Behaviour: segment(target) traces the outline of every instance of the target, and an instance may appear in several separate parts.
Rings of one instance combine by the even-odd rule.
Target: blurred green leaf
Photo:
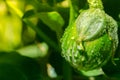
[[[40,19],[43,23],[53,31],[55,31],[58,38],[59,39],[60,39],[63,32],[63,30],[62,29],[65,23],[64,19],[62,18],[61,14],[60,14],[56,11],[51,11],[53,12],[49,11],[49,12],[44,11],[40,12],[42,11],[37,11],[33,9],[26,11],[23,17],[23,19],[30,19],[31,17],[35,17]]]
[[[33,29],[43,40],[46,41],[46,43],[48,43],[49,45],[52,46],[55,50],[60,51],[60,49],[58,48],[59,47],[56,42],[54,42],[55,41],[50,38],[48,35],[45,34],[45,31],[43,31],[41,29],[39,29],[39,26],[35,25],[30,19],[30,18],[32,18],[32,17],[36,17],[36,18],[39,17],[38,15],[40,15],[40,13],[38,13],[33,10],[30,10],[25,13],[23,17],[23,20],[27,26],[28,26]],[[60,17],[61,20],[63,20],[59,14],[56,13],[54,13],[57,14],[58,18]],[[61,31],[61,28],[64,22],[60,22],[61,23],[60,30]],[[49,20],[49,17],[48,20]],[[59,31],[57,30],[59,32]],[[52,15],[53,16],[53,15]],[[48,23],[49,23],[49,22]],[[53,23],[53,22],[52,22]],[[56,22],[57,23],[57,22]],[[58,23],[59,24],[59,23]],[[49,24],[50,25],[50,24]],[[55,26],[55,25],[54,25]],[[54,28],[53,28],[54,29]]]
[[[26,18],[22,20],[30,27],[34,30],[35,30],[37,34],[41,37],[42,37],[43,40],[47,43],[49,44],[47,45],[49,45],[57,51],[61,52],[60,51],[60,49],[56,42],[55,42],[47,35],[41,30],[37,27],[39,26],[34,25],[29,19]]]
[[[27,77],[23,72],[12,65],[7,63],[0,63],[0,80],[27,80],[28,78]]]
[[[36,38],[36,32],[31,28],[27,26],[26,25],[24,31],[23,29],[22,41],[23,39],[23,44],[26,45],[27,45],[34,42]]]
[[[28,18],[35,17],[35,12],[32,8],[31,10],[29,10],[25,12],[23,17],[21,18],[25,19],[23,18]]]
[[[81,71],[83,75],[88,76],[96,76],[104,74],[104,73],[100,67],[99,69],[97,69],[89,71]]]
[[[23,56],[22,56],[16,52],[0,52],[0,80],[40,80],[41,76],[40,71],[40,66],[36,60]]]
[[[38,13],[38,17],[49,27],[50,27],[50,29],[56,32],[60,32],[61,31],[64,24],[64,20],[63,19],[59,13],[55,11],[51,12],[44,12]]]
[[[55,5],[59,2],[65,1],[63,0],[46,0],[46,1],[50,6],[54,6]]]
[[[40,44],[35,44],[24,47],[21,48],[16,51],[19,52],[21,55],[26,56],[32,58],[38,58],[38,57],[42,58],[46,56],[48,52],[48,45],[45,43],[38,43]]]
[[[43,77],[42,80],[46,80],[44,74],[43,74],[46,70],[46,65],[47,59],[45,63],[43,59],[40,63],[45,66],[39,67],[40,66],[35,60],[30,58],[36,58],[40,57],[40,59],[47,55],[48,53],[52,53],[49,57],[49,62],[51,61],[53,66],[57,66],[55,68],[57,72],[59,77],[56,78],[56,80],[61,80],[63,79],[68,80],[116,80],[120,80],[120,60],[115,60],[116,65],[115,65],[110,61],[105,65],[102,67],[103,71],[99,70],[90,71],[88,72],[82,71],[82,75],[77,75],[71,70],[71,66],[63,62],[62,66],[63,70],[62,72],[61,65],[62,61],[60,54],[55,54],[61,52],[60,48],[56,40],[56,35],[59,36],[58,41],[63,33],[62,28],[64,29],[68,24],[71,25],[75,20],[78,15],[80,10],[84,10],[89,7],[88,6],[86,2],[88,0],[25,0],[25,4],[19,4],[17,8],[13,5],[7,2],[8,8],[9,6],[9,11],[14,13],[22,17],[24,23],[23,28],[23,36],[22,34],[23,43],[28,42],[29,39],[30,45],[27,44],[18,50],[17,50],[20,54],[19,56],[19,54],[15,52],[11,52],[7,54],[6,52],[0,52],[0,80],[41,80],[41,77]],[[120,0],[112,1],[114,0],[102,0],[105,10],[105,12],[109,14],[117,20],[119,20],[118,24],[120,27],[120,9],[119,4],[120,6]],[[37,39],[40,38],[39,41],[45,41],[45,43],[35,44],[30,44],[36,41],[37,40],[33,39],[34,32],[37,33]],[[69,1],[69,4],[67,8],[65,8],[62,6],[58,6],[59,3],[59,5],[64,1]],[[120,44],[117,49],[115,57],[119,58],[120,56]],[[3,11],[6,11],[5,13],[7,13],[7,12],[6,7],[5,9],[3,5],[0,5],[2,10],[4,10],[0,13],[3,14]],[[106,78],[99,75],[103,74],[103,72],[111,79],[106,79]],[[39,22],[34,23],[33,19],[34,17],[34,19],[39,18]],[[28,10],[26,10],[26,5],[31,6],[33,7]],[[13,0],[15,1],[19,1],[20,3],[24,3],[24,1],[18,0]],[[118,32],[119,38],[120,36],[120,28],[119,26]],[[48,46],[52,47],[52,50],[50,47],[50,52],[48,52]],[[92,77],[91,78],[87,77],[87,79],[86,78],[86,76],[95,76],[94,78]],[[22,6],[25,5],[25,9],[22,8],[18,8]],[[40,72],[39,70],[41,67],[42,71]],[[54,52],[55,49],[58,52]],[[24,28],[27,27],[25,31]],[[55,35],[54,32],[56,32],[56,33]],[[61,5],[66,5],[64,4],[63,4]]]
[[[26,3],[32,5],[36,11],[41,12],[46,12],[53,11],[53,8],[46,3],[42,3],[42,1],[38,0],[26,0]]]

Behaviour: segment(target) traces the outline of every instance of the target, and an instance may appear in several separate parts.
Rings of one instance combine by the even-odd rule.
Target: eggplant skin
[[[91,9],[86,10],[81,13],[73,24],[68,26],[63,35],[61,41],[62,52],[62,56],[75,68],[79,70],[82,70],[87,71],[102,67],[110,58],[112,58],[118,45],[118,38],[117,31],[118,26],[116,21],[111,17],[104,12],[104,10],[97,8],[98,9],[93,8],[89,8]]]
[[[84,71],[90,70],[101,67],[103,65],[104,65],[111,56],[112,54],[112,49],[113,45],[111,40],[110,40],[108,35],[106,34],[99,38],[94,40],[89,41],[85,41],[81,42],[81,44],[80,46],[80,43],[77,42],[77,37],[79,36],[75,36],[76,34],[76,32],[74,28],[77,28],[73,26],[74,27],[69,27],[65,32],[65,34],[62,39],[62,56],[75,68],[79,70],[86,70]],[[81,45],[84,47],[82,48],[84,49],[81,49]]]

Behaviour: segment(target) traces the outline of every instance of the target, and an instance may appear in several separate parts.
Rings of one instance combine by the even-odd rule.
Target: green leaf
[[[39,29],[39,27],[33,24],[29,19],[26,18],[22,20],[24,21],[24,22],[35,31],[36,31],[36,32],[38,35],[39,36],[49,45],[55,49],[55,50],[60,51],[58,44],[52,40],[49,36],[44,33],[46,32],[43,32],[43,31]]]
[[[21,18],[28,18],[35,17],[35,12],[32,8],[31,10],[29,10],[25,12],[23,17]]]
[[[40,78],[41,73],[40,66],[37,61],[31,58],[25,57],[26,56],[21,56],[19,53],[15,52],[0,52],[0,80],[40,80],[41,76]]]
[[[56,32],[59,31],[57,32],[61,31],[64,24],[64,20],[63,19],[59,13],[55,11],[51,12],[44,12],[38,13],[38,17],[52,30]]]
[[[40,44],[35,44],[29,45],[25,47],[23,47],[17,50],[17,53],[18,51],[21,55],[26,56],[32,58],[38,58],[38,57],[42,58],[46,56],[48,52],[48,45],[45,43],[38,43]]]
[[[26,3],[32,5],[35,9],[36,11],[41,12],[46,12],[53,11],[53,8],[46,3],[39,2],[41,1],[39,0],[26,0]]]
[[[99,69],[97,69],[89,71],[81,71],[83,75],[88,76],[96,76],[104,74],[104,73],[101,68]]]
[[[17,68],[10,64],[6,63],[0,63],[0,80],[27,80],[27,76],[21,71],[17,69]]]

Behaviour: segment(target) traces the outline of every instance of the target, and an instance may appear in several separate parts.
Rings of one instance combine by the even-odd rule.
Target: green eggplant
[[[117,23],[112,17],[105,13],[104,9],[103,8],[102,1],[100,0],[87,0],[87,1],[89,5],[89,9],[82,11],[76,20],[72,25],[68,26],[63,35],[62,40],[61,38],[62,55],[73,67],[79,70],[82,70],[87,71],[97,69],[104,65],[109,59],[113,57],[116,49],[118,45],[118,37],[117,33],[118,27]]]

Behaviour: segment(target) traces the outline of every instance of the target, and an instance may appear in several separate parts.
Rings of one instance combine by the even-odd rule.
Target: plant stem
[[[76,6],[76,5],[74,0],[68,0],[70,5],[70,16],[69,21],[69,25],[71,25],[76,19],[77,14],[78,14],[75,8]]]
[[[56,43],[50,38],[46,35],[45,36],[44,32],[39,29],[37,25],[36,27],[32,22],[27,19],[23,19],[24,22],[28,25],[34,30],[35,30],[37,34],[45,40],[49,45],[55,49],[55,50],[60,52],[60,49],[57,43]]]
[[[72,69],[70,65],[64,60],[63,61],[63,80],[72,80]]]
[[[103,5],[101,0],[87,0],[88,4],[89,2],[89,7],[92,8],[96,8],[103,9]]]
[[[76,1],[74,0],[68,0],[70,5],[70,12],[69,25],[67,26],[71,26],[75,21],[78,14],[77,9],[76,11],[77,6],[76,5]],[[72,69],[70,65],[64,60],[63,61],[63,79],[66,80],[72,80]]]

